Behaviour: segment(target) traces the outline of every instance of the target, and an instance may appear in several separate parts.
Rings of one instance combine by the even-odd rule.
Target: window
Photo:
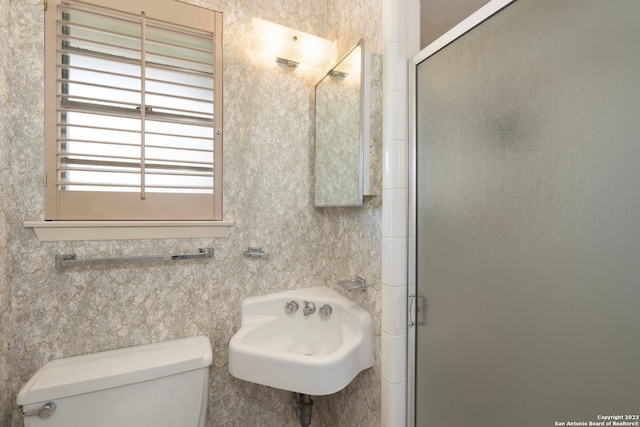
[[[46,220],[222,220],[222,142],[221,13],[171,0],[58,0],[56,6],[50,5],[46,19],[45,96],[45,165],[47,178],[45,216]]]

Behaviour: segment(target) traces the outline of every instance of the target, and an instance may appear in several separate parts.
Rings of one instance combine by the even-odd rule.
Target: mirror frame
[[[370,88],[371,84],[370,73],[370,67],[371,57],[370,53],[366,51],[364,38],[362,39],[345,54],[336,63],[315,86],[314,96],[314,206],[319,207],[345,207],[362,206],[364,196],[370,194]],[[360,97],[359,102],[360,106],[359,111],[359,133],[358,194],[358,201],[354,204],[342,204],[334,203],[318,204],[315,193],[317,174],[317,123],[318,119],[317,114],[317,96],[318,86],[333,73],[348,56],[360,47]]]

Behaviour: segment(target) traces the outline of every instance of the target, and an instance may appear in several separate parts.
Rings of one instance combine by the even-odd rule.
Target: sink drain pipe
[[[295,393],[296,407],[296,416],[299,422],[301,427],[309,427],[311,423],[312,408],[313,402],[310,395],[298,393]]]

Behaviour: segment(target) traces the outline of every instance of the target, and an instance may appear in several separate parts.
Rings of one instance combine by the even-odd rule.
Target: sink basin
[[[229,342],[229,371],[236,378],[272,387],[315,396],[331,394],[341,390],[352,381],[359,372],[372,366],[373,362],[371,318],[368,312],[339,293],[327,287],[322,286],[288,291],[245,299],[241,305],[241,327]],[[313,314],[304,315],[305,302],[313,303],[316,310]],[[299,306],[296,311],[287,312],[287,304],[293,301]],[[325,315],[327,310],[320,310],[326,304],[331,307],[331,314]]]

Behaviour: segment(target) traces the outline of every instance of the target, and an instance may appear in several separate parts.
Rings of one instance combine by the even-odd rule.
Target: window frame
[[[143,13],[155,21],[210,32],[214,34],[214,113],[213,120],[214,186],[213,194],[208,196],[210,200],[203,203],[203,195],[191,194],[147,193],[142,201],[138,193],[114,193],[100,194],[101,203],[86,203],[86,199],[78,197],[80,192],[59,190],[58,185],[58,127],[57,123],[58,107],[57,89],[59,76],[57,47],[58,5],[65,0],[56,0],[55,4],[50,4],[45,14],[45,221],[123,221],[222,221],[222,186],[223,182],[222,114],[222,13],[173,0],[71,0],[75,3],[93,5],[103,8],[135,15]],[[103,206],[117,206],[122,215],[104,215]]]

